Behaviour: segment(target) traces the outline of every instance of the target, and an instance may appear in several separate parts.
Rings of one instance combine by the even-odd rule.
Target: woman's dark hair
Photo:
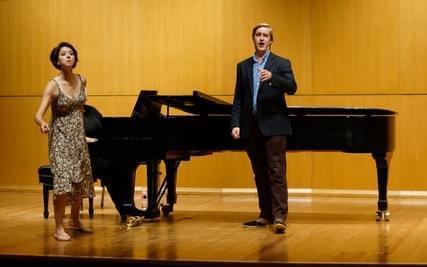
[[[59,54],[60,50],[62,47],[66,47],[70,48],[73,52],[75,57],[75,61],[73,67],[73,69],[76,65],[78,61],[78,53],[76,49],[75,49],[73,45],[67,42],[60,42],[57,46],[53,48],[50,54],[50,60],[52,64],[56,69],[60,70],[61,68],[61,67],[58,63]]]

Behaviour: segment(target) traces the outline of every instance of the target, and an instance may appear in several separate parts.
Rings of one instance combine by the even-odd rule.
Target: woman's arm
[[[35,120],[36,124],[40,127],[40,131],[44,134],[45,134],[50,130],[49,127],[48,123],[45,122],[43,118],[48,108],[52,102],[52,101],[57,95],[55,94],[56,90],[56,86],[55,82],[51,80],[52,81],[49,81],[44,91],[42,98],[41,103],[38,110],[35,115]]]

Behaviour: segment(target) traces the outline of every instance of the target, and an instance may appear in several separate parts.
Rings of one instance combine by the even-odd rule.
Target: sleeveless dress
[[[51,104],[51,109],[52,117],[50,123],[50,129],[48,137],[49,155],[52,173],[54,177],[53,182],[53,188],[54,196],[67,194],[66,195],[70,200],[77,197],[94,197],[94,188],[88,148],[85,137],[85,133],[83,121],[83,108],[86,98],[85,87],[80,76],[78,76],[81,84],[80,88],[80,92],[77,98],[72,98],[64,94],[61,89],[58,82],[54,79],[53,80],[57,85],[59,93],[58,97]]]

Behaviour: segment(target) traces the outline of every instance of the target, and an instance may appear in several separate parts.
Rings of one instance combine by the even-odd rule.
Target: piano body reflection
[[[102,117],[103,134],[102,147],[106,157],[125,157],[138,163],[147,165],[147,207],[145,217],[152,218],[160,216],[160,209],[166,215],[173,211],[173,206],[176,202],[176,177],[178,167],[181,161],[190,160],[191,157],[207,155],[215,152],[244,150],[242,144],[238,141],[232,139],[230,135],[230,125],[231,104],[200,92],[194,91],[192,95],[175,96],[169,95],[157,95],[157,91],[141,91],[130,117]],[[394,147],[395,112],[383,109],[369,108],[290,107],[288,109],[294,134],[288,139],[288,151],[339,151],[349,153],[371,153],[376,163],[378,186],[378,209],[376,213],[376,220],[388,220],[390,215],[388,211],[387,194],[388,166]],[[162,160],[165,164],[166,174],[160,185],[159,164]],[[187,115],[170,115],[172,108],[184,111]],[[159,203],[167,191],[166,205]]]

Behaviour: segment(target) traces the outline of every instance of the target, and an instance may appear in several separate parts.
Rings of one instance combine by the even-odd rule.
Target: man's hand
[[[265,69],[260,69],[260,68],[258,69],[260,73],[260,81],[262,81],[262,82],[270,80],[272,76],[272,73],[269,71]]]
[[[232,127],[231,136],[234,138],[232,139],[236,139],[236,140],[240,138],[240,128],[238,127],[234,127],[233,129]]]
[[[89,143],[94,143],[98,141],[98,139],[97,138],[87,137],[86,135],[86,142]]]

